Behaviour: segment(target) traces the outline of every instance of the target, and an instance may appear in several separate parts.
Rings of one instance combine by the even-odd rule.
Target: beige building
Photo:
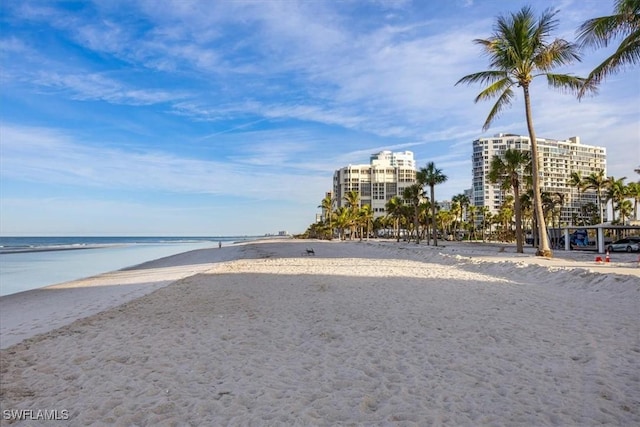
[[[563,195],[565,199],[561,217],[561,224],[570,224],[584,216],[582,207],[589,203],[597,204],[597,198],[594,191],[581,192],[568,184],[572,172],[580,172],[584,177],[604,169],[606,177],[606,149],[602,147],[581,144],[580,138],[576,136],[565,140],[537,139],[541,182],[541,190],[552,194],[559,193]],[[473,179],[471,203],[477,206],[488,206],[492,213],[497,213],[507,194],[502,191],[499,184],[491,184],[488,179],[490,164],[494,155],[503,155],[506,149],[531,150],[529,137],[511,134],[498,134],[489,138],[481,138],[473,141]]]
[[[394,196],[402,196],[404,189],[415,183],[416,173],[416,167],[413,152],[407,151],[394,153],[390,151],[383,151],[370,156],[370,164],[349,165],[335,171],[333,178],[333,195],[337,207],[346,206],[344,195],[350,191],[357,191],[360,195],[360,206],[371,205],[375,218],[386,215],[385,204]]]

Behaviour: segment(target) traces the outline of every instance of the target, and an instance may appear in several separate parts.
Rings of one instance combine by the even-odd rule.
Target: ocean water
[[[128,267],[156,259],[192,250],[216,247],[220,244],[225,245],[257,238],[249,236],[226,236],[224,237],[0,237],[0,296],[11,294],[91,276]]]

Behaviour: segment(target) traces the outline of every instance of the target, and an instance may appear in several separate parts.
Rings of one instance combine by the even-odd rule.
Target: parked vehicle
[[[588,233],[586,229],[578,229],[569,234],[570,244],[571,248],[582,248],[595,245],[595,240],[590,240]],[[558,244],[562,247],[564,247],[565,241],[563,234],[558,240]]]
[[[636,251],[636,252],[640,251],[640,237],[635,237],[631,237],[623,238],[611,243],[607,247],[608,252],[623,251],[629,252]]]

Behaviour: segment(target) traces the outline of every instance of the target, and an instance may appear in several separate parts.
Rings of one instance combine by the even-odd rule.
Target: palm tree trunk
[[[519,190],[517,183],[514,186],[514,201],[516,236],[516,241],[517,253],[524,253],[523,246],[522,221],[522,211]]]
[[[434,246],[437,246],[437,236],[436,215],[436,203],[434,197],[435,199],[435,185],[430,185],[430,190],[432,213],[433,234],[433,238]]]
[[[527,125],[531,144],[532,170],[532,175],[534,203],[534,209],[538,227],[539,243],[539,247],[536,256],[552,257],[553,254],[550,248],[548,239],[546,223],[544,219],[544,215],[542,205],[539,170],[539,163],[537,142],[532,120],[529,89],[528,85],[524,85],[523,87]]]
[[[599,209],[600,219],[600,224],[604,223],[604,219],[602,202],[601,191],[599,187],[597,190],[597,197]]]
[[[398,243],[400,240],[399,223],[399,218],[395,218],[394,224],[395,226],[395,232],[397,240]]]
[[[419,231],[418,212],[418,208],[417,204],[414,208],[414,225],[416,233],[416,244],[419,244],[420,242]]]

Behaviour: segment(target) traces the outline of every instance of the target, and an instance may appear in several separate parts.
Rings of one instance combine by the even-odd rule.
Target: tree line
[[[416,242],[425,241],[436,246],[439,238],[510,242],[516,241],[516,252],[523,253],[526,230],[538,229],[534,212],[530,152],[508,149],[503,156],[494,155],[490,165],[489,181],[500,186],[507,195],[496,213],[492,213],[488,206],[475,206],[466,194],[458,194],[452,197],[449,209],[444,209],[435,201],[435,186],[447,181],[447,176],[431,162],[416,173],[416,183],[404,189],[402,195],[391,197],[385,205],[386,215],[375,218],[371,206],[367,204],[361,206],[360,194],[356,191],[348,191],[344,197],[344,206],[336,207],[337,202],[331,195],[327,195],[318,207],[323,211],[322,220],[311,225],[305,233],[306,237],[324,239],[367,239],[371,237],[383,237]],[[589,202],[579,205],[580,213],[573,213],[569,223],[560,221],[568,201],[566,192],[542,192],[541,196],[544,224],[548,227],[585,226],[603,223],[606,206],[611,202],[614,224],[624,224],[628,218],[640,218],[640,181],[625,183],[627,178],[605,177],[603,170],[583,177],[579,172],[573,172],[567,184],[575,188],[578,194],[593,193],[598,203]],[[425,187],[430,188],[430,196],[425,191]],[[640,167],[634,171],[640,173]]]
[[[347,191],[344,197],[344,206],[336,207],[336,201],[331,195],[327,195],[318,207],[323,210],[323,221],[311,225],[304,234],[308,237],[330,239],[337,237],[343,239],[368,238],[373,235],[377,236],[380,230],[386,230],[388,238],[391,229],[395,230],[392,234],[399,240],[402,234],[418,243],[422,240],[427,240],[428,244],[437,245],[438,237],[438,230],[435,226],[438,212],[437,204],[430,202],[435,200],[435,186],[447,181],[448,177],[433,162],[429,162],[426,166],[417,171],[415,183],[403,189],[402,196],[397,195],[390,198],[385,205],[386,216],[374,218],[371,206],[367,204],[361,206],[359,192],[353,190]],[[430,188],[430,197],[426,196],[425,187]]]

